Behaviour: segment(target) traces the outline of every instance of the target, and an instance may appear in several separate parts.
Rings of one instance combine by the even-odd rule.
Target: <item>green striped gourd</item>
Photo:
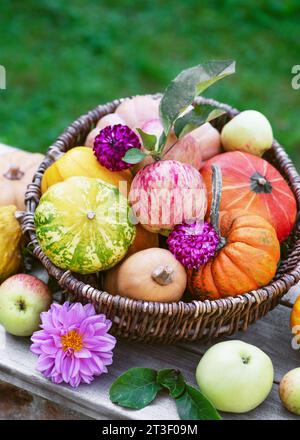
[[[41,199],[35,213],[35,222],[37,238],[45,255],[59,268],[83,274],[93,273],[111,268],[123,258],[135,237],[135,226],[128,221],[128,203],[126,198],[120,194],[116,187],[97,179],[85,177],[72,177],[62,182],[51,186]]]

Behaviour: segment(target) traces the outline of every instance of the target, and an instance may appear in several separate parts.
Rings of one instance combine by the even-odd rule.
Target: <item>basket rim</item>
[[[25,196],[26,212],[19,213],[18,217],[24,233],[28,234],[30,241],[28,246],[33,246],[32,252],[41,262],[47,270],[58,282],[61,287],[68,289],[73,288],[72,295],[80,290],[83,297],[89,301],[93,301],[99,304],[105,303],[118,310],[129,309],[151,315],[176,315],[197,316],[207,314],[212,315],[221,310],[235,309],[240,307],[241,311],[255,303],[258,305],[268,299],[276,299],[284,295],[288,289],[300,281],[300,256],[297,255],[295,266],[277,279],[273,279],[271,283],[258,289],[240,295],[211,300],[201,300],[195,299],[189,302],[184,301],[163,303],[155,301],[134,300],[97,289],[79,280],[76,275],[67,270],[62,269],[54,265],[51,261],[43,252],[37,240],[33,218],[35,210],[41,196],[41,179],[46,169],[62,154],[68,149],[77,146],[76,141],[83,130],[90,131],[99,119],[106,114],[114,112],[117,106],[128,97],[118,99],[96,107],[82,115],[66,128],[63,132],[49,148],[41,164],[33,178],[33,182],[28,186]],[[289,179],[288,180],[297,202],[297,219],[294,232],[297,236],[293,249],[299,246],[300,255],[300,178],[293,163],[281,145],[274,139],[271,149],[279,161],[284,163],[285,171]],[[194,102],[198,104],[209,104],[224,110],[231,118],[240,112],[227,104],[208,98],[199,97]],[[160,98],[161,94],[149,95],[156,99]]]

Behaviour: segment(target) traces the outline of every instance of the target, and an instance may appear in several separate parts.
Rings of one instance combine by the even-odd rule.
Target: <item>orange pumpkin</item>
[[[275,230],[272,225],[263,218],[245,211],[235,210],[221,212],[220,229],[221,235],[226,239],[226,243],[208,263],[197,270],[189,270],[188,277],[188,286],[192,294],[203,299],[217,299],[222,297],[239,295],[251,291],[268,284],[275,275],[280,255],[280,247]]]
[[[230,210],[221,212],[219,222],[219,213],[220,195],[222,183],[222,177],[220,172],[219,180],[213,183],[213,204],[210,218],[212,224],[221,237],[220,244],[215,256],[199,269],[192,269],[188,271],[188,286],[191,294],[201,299],[217,299],[228,296],[233,296],[246,293],[268,284],[275,275],[280,256],[280,245],[274,227],[262,217],[243,210]],[[218,177],[214,174],[214,179]],[[219,194],[217,199],[215,194]]]
[[[221,167],[223,184],[220,210],[239,209],[244,209],[263,217],[275,227],[280,242],[287,238],[295,224],[297,210],[295,198],[287,183],[277,169],[264,159],[250,154],[235,151],[222,154],[210,159],[201,170],[202,175],[208,190],[208,202],[210,207],[211,197],[211,166],[215,164]]]

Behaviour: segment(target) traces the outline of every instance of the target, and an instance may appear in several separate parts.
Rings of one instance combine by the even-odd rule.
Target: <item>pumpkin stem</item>
[[[93,220],[94,219],[96,215],[95,212],[91,211],[90,210],[87,214],[87,218],[90,220]]]
[[[219,222],[219,218],[220,206],[222,191],[222,174],[221,169],[219,165],[212,165],[212,201],[210,213],[210,222],[215,230],[219,234],[220,240],[217,250],[220,250],[226,243],[225,237],[222,237],[220,233]]]
[[[11,180],[21,180],[25,173],[21,171],[21,169],[17,166],[11,166],[5,174],[3,175],[6,179]]]
[[[258,184],[262,186],[266,185],[267,181],[264,177],[261,177],[257,179]]]
[[[154,269],[151,275],[152,279],[159,284],[159,285],[164,286],[168,285],[172,283],[174,279],[174,269],[171,267],[167,265],[161,265]]]
[[[250,178],[250,187],[252,191],[259,194],[259,193],[263,193],[267,194],[272,193],[272,183],[267,180],[264,176],[257,172],[255,172]]]

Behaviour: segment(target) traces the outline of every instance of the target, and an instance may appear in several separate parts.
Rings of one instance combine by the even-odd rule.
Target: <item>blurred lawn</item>
[[[7,91],[0,91],[0,141],[19,146],[32,151],[43,151],[71,121],[95,105],[117,97],[161,91],[180,70],[206,60],[231,58],[237,60],[237,74],[212,88],[207,94],[241,109],[254,108],[263,112],[271,120],[275,135],[285,146],[300,166],[300,125],[299,120],[300,92],[291,88],[291,67],[300,63],[300,5],[298,0],[281,1],[271,0],[246,2],[233,0],[213,1],[186,0],[182,2],[166,0],[162,1],[105,0],[97,1],[74,0],[68,5],[58,0],[22,1],[1,0],[0,16],[1,39],[0,44],[0,64],[5,66],[7,71]]]

